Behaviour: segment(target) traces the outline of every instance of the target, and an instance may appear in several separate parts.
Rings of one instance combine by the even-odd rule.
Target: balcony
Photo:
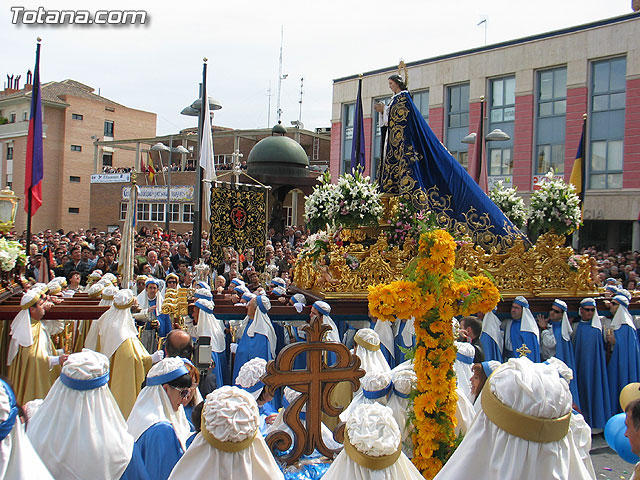
[[[19,122],[11,123],[0,125],[0,140],[9,139],[28,135],[29,121],[21,121]],[[43,123],[43,138],[46,138],[47,125]]]

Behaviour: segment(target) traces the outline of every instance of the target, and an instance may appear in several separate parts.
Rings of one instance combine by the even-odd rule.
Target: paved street
[[[633,465],[626,462],[619,457],[607,444],[602,433],[592,437],[592,448],[591,452],[592,460],[596,475],[597,480],[628,480],[631,476],[633,469]]]

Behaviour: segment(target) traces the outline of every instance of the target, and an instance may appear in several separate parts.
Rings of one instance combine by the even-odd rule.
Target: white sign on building
[[[157,185],[148,185],[146,186],[140,186],[138,201],[143,202],[156,202],[158,203],[167,201],[167,186]],[[170,202],[193,202],[194,196],[194,185],[176,185],[171,187],[170,194]],[[122,186],[122,201],[128,201],[130,197],[130,186]]]
[[[91,174],[91,183],[126,183],[130,182],[130,173],[113,173],[109,174]]]

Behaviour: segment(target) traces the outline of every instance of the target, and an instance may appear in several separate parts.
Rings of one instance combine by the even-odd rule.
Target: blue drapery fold
[[[556,348],[555,357],[562,361],[573,371],[574,377],[569,384],[570,390],[573,398],[573,402],[579,409],[581,405],[580,402],[579,393],[577,388],[575,355],[571,341],[567,341],[562,338],[562,321],[557,322],[550,322],[552,326],[554,336],[556,340]]]
[[[636,382],[640,381],[640,348],[635,330],[628,325],[624,324],[614,331],[615,345],[608,366],[609,389],[611,406],[611,414],[614,415],[621,412],[621,408],[619,400],[619,395],[622,389],[630,383]]]
[[[512,244],[516,236],[524,236],[489,198],[461,165],[448,151],[429,127],[407,92],[402,92],[394,96],[390,105],[388,133],[385,155],[381,165],[379,182],[382,192],[409,196],[416,207],[433,211],[441,227],[459,234],[467,234],[478,244],[486,248],[494,246],[504,248]]]

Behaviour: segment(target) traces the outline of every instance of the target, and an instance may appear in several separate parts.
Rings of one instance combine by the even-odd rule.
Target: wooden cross
[[[515,350],[518,352],[520,356],[520,358],[527,356],[531,351],[527,346],[527,345],[523,343],[521,347]]]
[[[277,388],[286,386],[302,394],[285,409],[284,420],[293,433],[293,442],[288,434],[282,431],[271,432],[265,439],[270,449],[287,450],[293,445],[293,450],[288,454],[278,458],[290,465],[294,463],[303,455],[310,455],[316,449],[325,456],[332,458],[340,451],[328,448],[323,442],[321,430],[323,411],[330,416],[338,416],[343,407],[334,407],[330,400],[332,391],[341,382],[349,382],[353,391],[357,391],[360,385],[359,379],[366,373],[360,368],[360,359],[349,351],[342,343],[322,341],[324,334],[331,330],[330,326],[322,324],[318,317],[302,328],[306,335],[307,341],[293,343],[282,349],[275,361],[270,361],[266,366],[267,374],[262,380],[268,393],[273,395]],[[293,366],[296,356],[306,354],[307,367],[303,370],[294,370]],[[324,361],[324,352],[335,352],[337,359],[336,363],[330,366]],[[344,423],[335,429],[334,438],[338,440],[342,438]],[[300,413],[306,403],[306,429],[300,419]]]

